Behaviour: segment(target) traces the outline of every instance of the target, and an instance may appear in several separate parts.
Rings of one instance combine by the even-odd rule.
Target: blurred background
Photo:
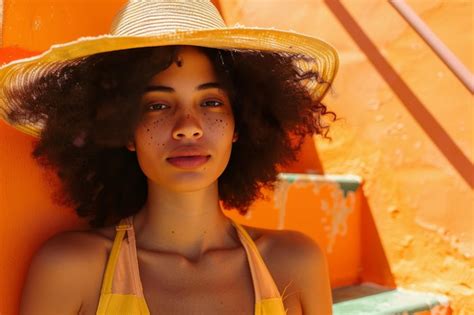
[[[329,135],[332,141],[316,136],[307,138],[297,163],[282,171],[277,188],[274,192],[265,192],[267,199],[256,202],[244,218],[230,210],[225,213],[244,224],[276,229],[299,230],[320,243],[328,258],[336,314],[474,314],[474,230],[473,103],[472,90],[456,76],[399,12],[394,3],[405,5],[453,54],[466,69],[472,84],[473,61],[473,2],[469,0],[420,0],[400,1],[352,0],[213,0],[229,27],[236,24],[292,30],[321,38],[334,46],[339,53],[341,66],[331,89],[322,102],[341,119],[332,124]],[[77,218],[72,210],[58,207],[50,199],[58,180],[38,167],[30,156],[33,139],[0,121],[0,299],[0,315],[17,314],[21,289],[31,257],[44,241],[60,231],[85,227],[85,223]],[[125,0],[0,0],[0,64],[41,53],[53,44],[108,32],[112,18]]]

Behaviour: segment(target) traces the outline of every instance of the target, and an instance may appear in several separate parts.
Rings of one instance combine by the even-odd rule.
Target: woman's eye
[[[208,100],[210,101],[206,101],[202,104],[210,104],[208,103],[213,104],[208,106],[210,107],[217,107],[222,105],[223,103],[219,101],[215,100]]]
[[[161,103],[154,103],[147,106],[147,110],[150,111],[159,110],[157,111],[164,109],[168,107],[168,105]],[[207,100],[209,101],[205,101],[202,103],[204,107],[218,107],[223,105],[223,103],[219,101],[215,100]]]
[[[148,110],[158,110],[163,109],[166,105],[167,107],[167,105],[159,103],[154,103],[156,104],[152,104],[148,105]]]

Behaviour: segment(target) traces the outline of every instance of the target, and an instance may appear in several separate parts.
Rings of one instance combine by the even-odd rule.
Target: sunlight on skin
[[[196,48],[185,47],[180,50],[181,68],[174,63],[167,69],[154,76],[148,86],[147,91],[143,96],[141,105],[145,111],[142,119],[135,133],[135,144],[129,144],[129,149],[136,150],[141,168],[153,185],[162,186],[174,191],[192,191],[212,184],[226,168],[231,153],[234,128],[234,119],[230,102],[225,91],[212,85],[200,89],[196,87],[208,83],[217,83],[216,76],[210,62],[205,55]],[[165,160],[177,146],[195,144],[201,147],[211,155],[211,159],[200,167],[193,170],[180,170]]]

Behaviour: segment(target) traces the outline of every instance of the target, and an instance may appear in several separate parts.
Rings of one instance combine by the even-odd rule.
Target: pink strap
[[[266,299],[275,298],[279,298],[281,297],[277,287],[273,279],[260,254],[256,245],[245,229],[239,224],[231,219],[231,221],[238,231],[238,235],[242,243],[247,254],[248,259],[254,284],[255,298],[257,302]]]
[[[121,220],[121,222],[116,227],[116,231],[127,230],[127,238],[123,240],[115,270],[112,287],[112,292],[120,294],[133,294],[143,298],[143,292],[142,285],[140,280],[138,264],[138,258],[136,250],[136,246],[135,235],[133,227],[133,217],[128,217]]]

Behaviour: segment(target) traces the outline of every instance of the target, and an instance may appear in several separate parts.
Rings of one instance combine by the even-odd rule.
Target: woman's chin
[[[155,181],[155,184],[166,189],[167,190],[177,192],[190,192],[202,190],[208,188],[214,184],[217,184],[217,178],[208,178],[209,174],[195,173],[181,173],[183,174],[178,174],[166,180]]]

